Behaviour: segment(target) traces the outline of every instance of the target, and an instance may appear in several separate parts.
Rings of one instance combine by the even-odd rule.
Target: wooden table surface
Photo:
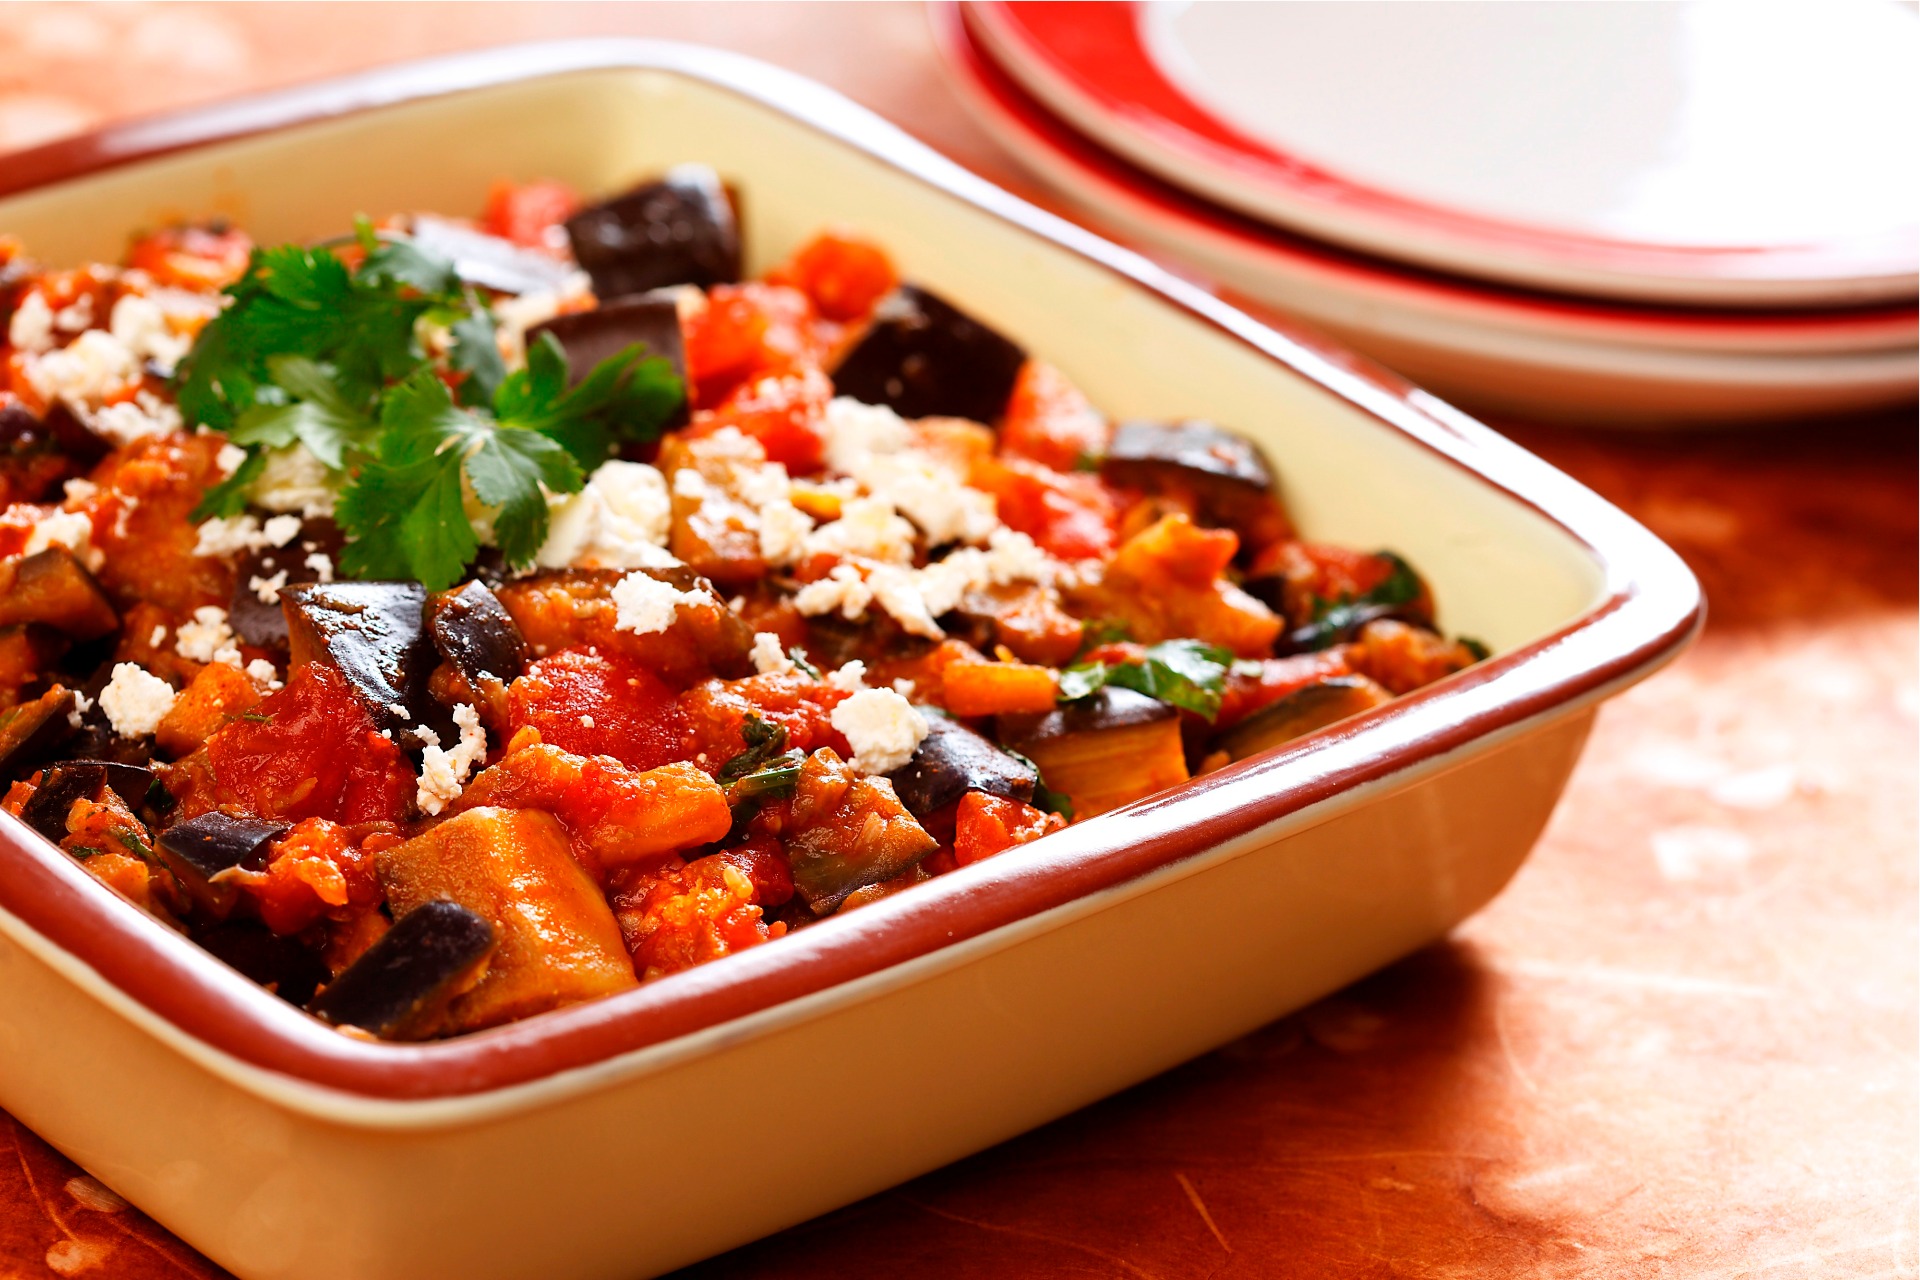
[[[1703,641],[1674,667],[1610,705],[1549,831],[1509,889],[1450,939],[1307,1010],[1115,1098],[887,1193],[692,1269],[690,1276],[1569,1277],[1902,1277],[1920,1274],[1916,830],[1916,418],[1911,408],[1876,420],[1682,438],[1644,438],[1496,424],[1626,509],[1681,551],[1706,585],[1712,613]],[[10,4],[0,14],[0,152],[111,119],[430,53],[533,38],[605,33],[671,36],[733,47],[826,80],[991,179],[1036,199],[1039,194],[967,119],[938,73],[923,14],[913,5],[281,6]],[[0,1276],[208,1276],[222,1273],[0,1112]]]

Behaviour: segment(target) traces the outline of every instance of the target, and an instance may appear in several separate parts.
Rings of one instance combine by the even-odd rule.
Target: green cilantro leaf
[[[490,311],[475,301],[466,315],[454,321],[449,328],[453,341],[449,362],[452,369],[466,375],[459,385],[459,398],[461,403],[470,407],[484,407],[492,404],[500,386],[507,375],[497,342],[495,324]]]
[[[254,450],[232,474],[207,489],[191,515],[192,520],[199,521],[214,517],[231,518],[244,512],[253,485],[264,469],[266,458],[264,453]]]
[[[656,440],[669,416],[683,400],[684,388],[668,360],[647,356],[644,348],[634,345],[599,362],[577,385],[568,390],[568,362],[563,349],[551,333],[542,333],[527,351],[527,367],[504,378],[494,399],[494,413],[501,421],[541,432],[560,442],[588,472],[612,456],[620,442]]]
[[[1288,634],[1287,643],[1295,651],[1319,651],[1347,637],[1366,622],[1388,615],[1395,609],[1412,603],[1420,597],[1424,587],[1417,574],[1405,560],[1389,550],[1376,554],[1390,563],[1390,574],[1379,584],[1360,596],[1316,601],[1309,622]]]
[[[1148,647],[1141,661],[1118,664],[1092,663],[1068,667],[1060,673],[1059,696],[1063,702],[1086,697],[1108,685],[1128,688],[1195,713],[1210,721],[1218,715],[1225,680],[1234,659],[1228,650],[1191,639],[1165,641]]]

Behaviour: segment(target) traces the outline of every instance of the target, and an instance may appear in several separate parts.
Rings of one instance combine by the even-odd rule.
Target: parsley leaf
[[[767,721],[750,711],[742,722],[741,731],[745,749],[728,760],[714,777],[723,785],[736,782],[756,772],[771,758],[785,751],[788,735],[784,727]]]
[[[1310,621],[1288,634],[1286,644],[1294,652],[1319,651],[1346,638],[1367,622],[1385,616],[1419,598],[1424,587],[1417,574],[1405,560],[1389,550],[1376,553],[1391,564],[1388,577],[1361,596],[1316,601]]]
[[[1233,661],[1230,651],[1189,638],[1158,643],[1147,648],[1141,661],[1118,664],[1092,663],[1070,666],[1060,673],[1059,692],[1062,702],[1086,697],[1108,685],[1128,688],[1195,713],[1210,721],[1219,713],[1224,682]]]

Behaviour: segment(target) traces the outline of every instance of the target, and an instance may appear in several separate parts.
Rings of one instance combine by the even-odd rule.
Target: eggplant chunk
[[[192,921],[191,936],[204,949],[248,978],[294,1004],[303,1006],[330,974],[319,952],[296,937],[276,935],[258,920],[238,919],[210,923],[203,920]]]
[[[47,770],[20,813],[22,820],[56,845],[69,834],[67,819],[74,804],[81,799],[98,800],[108,786],[107,763],[97,761],[58,763]],[[144,791],[143,787],[129,803],[130,807],[138,803]]]
[[[1204,486],[1231,485],[1255,495],[1269,494],[1276,483],[1272,467],[1258,446],[1245,436],[1201,420],[1188,420],[1175,423],[1140,421],[1123,422],[1117,427],[1101,468],[1106,479],[1123,486],[1153,489],[1161,477],[1172,475]]]
[[[650,355],[667,360],[684,386],[686,378],[686,357],[677,301],[668,290],[633,297],[615,299],[592,310],[562,315],[530,329],[525,336],[530,345],[541,333],[552,334],[568,358],[569,386],[576,386],[602,361],[638,344]],[[689,405],[684,397],[663,427],[670,430],[687,424]]]
[[[867,403],[888,406],[905,418],[954,417],[990,424],[1003,414],[1026,355],[1022,348],[939,297],[916,286],[902,284],[876,305],[869,327],[832,373],[836,393]]]
[[[22,558],[0,561],[0,625],[39,623],[51,626],[73,639],[83,641],[108,635],[119,627],[119,615],[97,581],[66,547],[54,546]]]
[[[321,581],[323,565],[329,578],[345,541],[335,522],[323,517],[309,517],[303,522],[299,536],[284,547],[266,547],[249,553],[240,563],[228,609],[228,621],[241,643],[283,652],[289,645],[288,623],[279,595],[289,587]],[[278,590],[268,589],[277,582]]]
[[[487,708],[503,712],[507,686],[524,672],[531,653],[522,632],[491,590],[478,581],[470,581],[458,589],[434,594],[427,603],[427,619],[432,642],[440,657],[450,664]]]
[[[937,847],[937,841],[921,826],[885,781],[859,776],[829,748],[818,749],[802,764],[790,811],[791,821],[784,831],[795,891],[817,917],[829,914],[857,889],[892,879],[913,868]]]
[[[456,902],[492,924],[499,942],[487,971],[475,987],[452,1001],[444,1030],[459,1032],[497,1025],[554,1008],[630,989],[638,984],[616,922],[604,896],[571,855],[566,831],[552,815],[538,809],[472,808],[377,856],[377,870],[390,907],[398,916],[439,898]]]
[[[1083,818],[1103,813],[1188,779],[1179,712],[1174,706],[1127,689],[1110,686],[1049,712],[999,716],[996,728],[1000,741],[1033,760],[1051,790],[1067,793],[1077,816]]]
[[[270,846],[290,829],[285,824],[231,816],[216,810],[177,823],[161,832],[155,840],[155,849],[195,903],[217,918],[226,918],[237,899],[237,887],[220,880],[221,873],[236,869],[257,870],[265,865]]]
[[[62,686],[56,685],[37,698],[0,711],[0,781],[23,778],[42,765],[74,731],[70,718],[75,706],[74,692]]]
[[[425,590],[418,582],[345,582],[304,584],[280,592],[289,634],[290,673],[314,661],[329,663],[343,675],[379,727],[401,734],[409,732],[428,704],[427,681],[435,661],[433,645],[424,623]]]
[[[887,776],[903,804],[920,820],[958,801],[967,791],[981,791],[994,796],[1026,803],[1032,800],[1037,780],[1034,770],[957,721],[939,714],[926,714],[929,731],[907,764]]]
[[[417,246],[452,262],[457,275],[463,281],[503,293],[520,294],[559,289],[571,271],[567,265],[556,257],[433,215],[419,214],[411,219],[410,233]]]
[[[420,1039],[432,1035],[444,1019],[449,1003],[479,982],[497,945],[496,931],[485,918],[449,900],[428,901],[405,914],[375,943],[310,1002],[309,1011],[333,1026],[357,1028],[383,1039]]]
[[[700,164],[673,167],[657,181],[645,183],[622,195],[579,211],[564,224],[577,261],[591,278],[595,294],[604,301],[681,283],[705,287],[739,280],[741,264],[740,232],[732,199],[714,170]]]
[[[1227,751],[1233,760],[1240,760],[1319,730],[1391,700],[1391,694],[1375,682],[1363,676],[1332,677],[1287,694],[1222,732],[1215,745]]]

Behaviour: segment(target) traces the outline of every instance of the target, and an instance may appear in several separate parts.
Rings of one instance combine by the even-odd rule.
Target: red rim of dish
[[[1212,238],[1232,241],[1233,251],[1290,264],[1294,269],[1347,279],[1370,294],[1393,293],[1421,299],[1427,306],[1471,311],[1522,326],[1550,323],[1573,337],[1583,331],[1655,342],[1670,334],[1726,335],[1730,344],[1760,338],[1787,343],[1798,333],[1831,342],[1838,333],[1852,336],[1848,351],[1906,346],[1920,338],[1920,306],[1912,303],[1873,304],[1823,311],[1644,304],[1587,299],[1455,276],[1438,270],[1385,260],[1275,227],[1188,193],[1110,152],[1051,112],[996,61],[976,29],[978,5],[941,0],[932,6],[932,21],[949,66],[989,99],[1005,119],[1059,159],[1150,209],[1150,215]]]
[[[1299,374],[1394,433],[1481,481],[1495,496],[1532,510],[1586,549],[1604,573],[1606,597],[1584,616],[1550,635],[1306,741],[1201,778],[1050,838],[1028,857],[989,859],[783,940],[607,998],[455,1039],[416,1045],[369,1043],[340,1035],[264,990],[124,901],[11,816],[0,816],[0,907],[173,1029],[234,1060],[342,1095],[398,1101],[453,1098],[509,1088],[600,1063],[865,978],[1170,866],[1313,805],[1610,692],[1675,656],[1696,634],[1705,611],[1695,578],[1668,547],[1589,490],[1396,376],[1313,337],[1260,323],[1125,252],[974,177],[861,107],[813,82],[736,54],[661,42],[598,41],[521,47],[416,63],[111,128],[11,157],[0,195],[22,192],[156,156],[393,105],[571,73],[644,69],[682,76],[763,105],[1098,268]]]
[[[1356,181],[1244,134],[1192,100],[1166,76],[1142,36],[1138,0],[971,0],[970,5],[993,29],[1049,71],[1053,86],[1087,110],[1209,169],[1261,185],[1295,206],[1401,224],[1484,254],[1530,253],[1593,270],[1699,280],[1804,281],[1912,277],[1920,232],[1913,228],[1822,243],[1767,246],[1677,246],[1607,238],[1512,222],[1425,202]]]

